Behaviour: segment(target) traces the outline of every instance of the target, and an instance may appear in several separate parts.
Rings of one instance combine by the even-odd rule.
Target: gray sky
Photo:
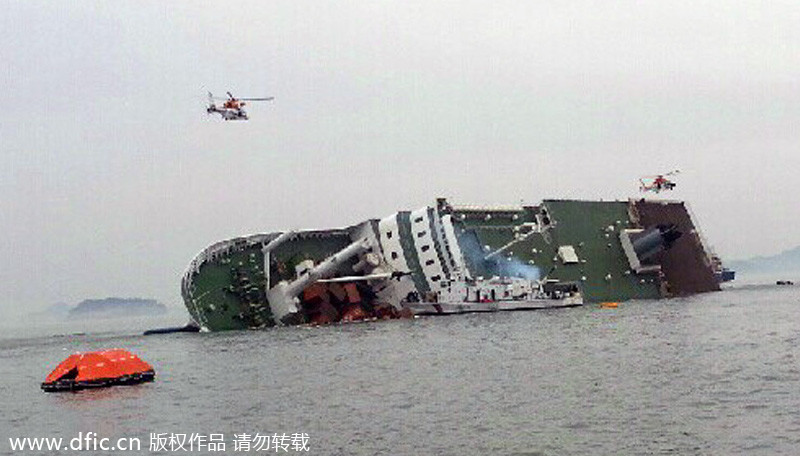
[[[797,181],[800,170],[800,6],[797,2],[607,1],[314,2],[46,2],[2,0],[0,9],[0,311],[14,312],[109,295],[154,297],[178,306],[180,274],[194,255],[208,244],[224,238],[291,227],[333,227],[424,205],[441,195],[461,203],[533,203],[545,198],[625,199],[637,195],[637,177],[680,167],[679,186],[672,196],[689,201],[711,243],[725,259],[775,253],[800,243]],[[205,92],[274,97],[276,102],[250,106],[250,122],[222,122],[204,114]]]

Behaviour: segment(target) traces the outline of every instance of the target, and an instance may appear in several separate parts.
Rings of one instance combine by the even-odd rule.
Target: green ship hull
[[[402,301],[419,296],[432,296],[458,281],[473,281],[485,277],[518,277],[578,285],[586,302],[666,298],[719,290],[717,271],[721,266],[707,246],[684,202],[655,200],[600,201],[546,200],[535,206],[503,207],[456,206],[441,198],[435,205],[414,211],[401,211],[384,218],[370,220],[345,228],[250,235],[219,242],[202,251],[191,263],[182,279],[182,296],[191,315],[201,327],[213,331],[267,327],[280,324],[325,323],[343,320],[402,315]]]

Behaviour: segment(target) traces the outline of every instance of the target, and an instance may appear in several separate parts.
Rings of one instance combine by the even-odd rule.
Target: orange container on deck
[[[356,285],[353,283],[347,283],[343,286],[346,293],[347,299],[349,303],[353,304],[361,302],[361,297]]]
[[[350,304],[343,308],[341,322],[352,322],[366,319],[367,315],[362,307],[358,304]]]

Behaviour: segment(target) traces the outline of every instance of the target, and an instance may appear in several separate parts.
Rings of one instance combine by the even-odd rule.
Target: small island
[[[101,299],[87,299],[81,302],[67,312],[67,318],[84,318],[103,317],[101,318],[158,315],[163,314],[167,312],[167,307],[163,304],[153,299],[108,297]]]

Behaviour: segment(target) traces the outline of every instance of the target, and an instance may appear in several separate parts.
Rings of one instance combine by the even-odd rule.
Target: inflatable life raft
[[[83,389],[136,384],[151,381],[155,378],[155,373],[152,367],[127,350],[117,349],[79,353],[69,356],[48,375],[41,387],[45,392],[75,391]]]

